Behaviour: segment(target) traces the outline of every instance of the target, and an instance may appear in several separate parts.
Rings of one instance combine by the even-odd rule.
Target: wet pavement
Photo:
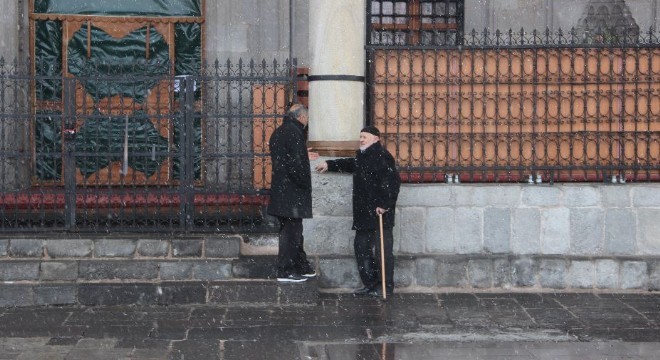
[[[318,304],[309,306],[223,306],[197,305],[175,306],[99,306],[95,307],[63,306],[7,308],[0,309],[0,359],[40,360],[167,359],[187,360],[212,359],[483,359],[660,359],[660,294],[542,293],[482,293],[396,294],[387,301],[344,294],[321,294]]]

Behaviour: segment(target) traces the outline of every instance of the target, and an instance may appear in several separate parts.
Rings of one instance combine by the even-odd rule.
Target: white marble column
[[[365,26],[366,15],[365,0],[311,0],[309,4],[310,49],[309,104],[309,134],[310,146],[323,155],[340,155],[356,149],[360,129],[364,126]]]

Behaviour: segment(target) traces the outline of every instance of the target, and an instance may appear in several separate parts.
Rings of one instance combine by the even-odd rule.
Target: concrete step
[[[317,304],[319,296],[317,279],[310,279],[301,283],[281,283],[276,280],[256,279],[232,279],[217,281],[187,281],[116,283],[74,283],[24,284],[0,284],[0,307],[46,305],[66,305],[103,306],[126,305],[172,305],[195,304],[216,304],[226,306],[301,306]]]

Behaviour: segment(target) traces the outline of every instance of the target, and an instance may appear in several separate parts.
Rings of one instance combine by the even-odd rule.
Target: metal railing
[[[158,75],[159,71],[135,74],[87,75],[83,77],[36,76],[3,62],[0,66],[0,232],[37,231],[149,231],[172,232],[211,231],[265,231],[274,226],[263,213],[268,201],[269,175],[266,141],[295,95],[296,62],[214,62],[196,74],[182,76]]]
[[[515,182],[616,182],[660,180],[660,43],[656,32],[580,37],[575,33],[485,32],[465,34],[460,45],[436,46],[398,46],[368,45],[367,50],[369,63],[368,104],[368,120],[382,131],[385,144],[395,157],[403,175],[408,181]]]

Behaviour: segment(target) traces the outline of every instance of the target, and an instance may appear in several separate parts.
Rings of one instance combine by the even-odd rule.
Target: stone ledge
[[[318,300],[318,283],[314,278],[300,284],[281,284],[274,280],[234,280],[203,282],[197,281],[162,282],[150,283],[48,283],[32,284],[26,283],[0,284],[0,307],[12,307],[46,305],[72,305],[95,306],[133,305],[172,305],[195,304],[221,304],[225,306],[244,306],[248,305],[259,306],[292,306],[315,305]]]

